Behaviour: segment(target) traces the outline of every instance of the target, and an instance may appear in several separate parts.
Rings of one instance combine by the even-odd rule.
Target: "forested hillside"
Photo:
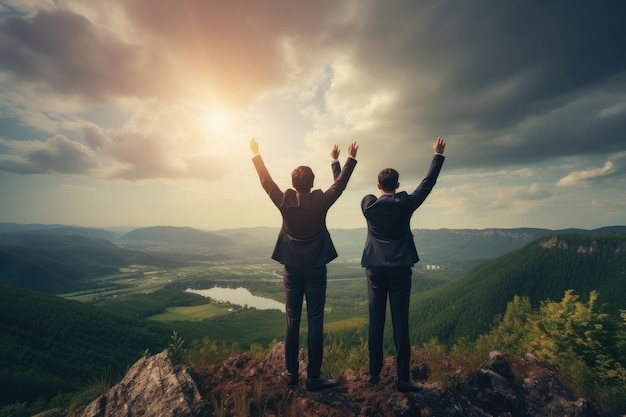
[[[453,281],[438,288],[414,297],[411,303],[411,321],[413,342],[419,344],[433,337],[444,343],[454,343],[460,336],[472,339],[487,331],[492,324],[495,316],[504,314],[507,304],[517,295],[529,298],[535,308],[542,299],[560,300],[565,291],[571,289],[584,300],[588,300],[589,292],[595,289],[599,294],[599,302],[607,304],[607,311],[616,315],[619,309],[626,309],[626,234],[592,235],[564,234],[547,236],[520,249],[481,264]]]
[[[88,381],[108,376],[114,379],[119,376],[147,350],[153,353],[166,349],[175,330],[188,344],[206,337],[232,351],[248,350],[254,344],[268,345],[273,340],[280,339],[283,333],[284,315],[278,311],[245,309],[211,320],[163,323],[135,318],[136,313],[130,302],[118,307],[121,314],[114,309],[106,309],[14,287],[0,285],[0,406],[17,402],[31,402],[40,397],[47,400],[58,394],[75,392],[84,389]],[[138,295],[130,300],[142,311],[151,308],[158,312],[168,306],[192,304],[203,297],[193,294],[163,290],[149,295]]]
[[[59,293],[94,287],[94,283],[89,281],[89,278],[117,272],[120,267],[133,264],[166,265],[172,266],[178,262],[170,256],[160,255],[120,248],[110,242],[95,241],[79,236],[54,236],[34,234],[20,235],[19,244],[13,241],[17,236],[13,238],[11,245],[0,245],[0,283],[44,292]]]
[[[89,378],[96,378],[106,373],[121,374],[148,349],[153,353],[166,348],[171,330],[159,323],[139,320],[84,304],[13,287],[0,285],[0,405],[21,401],[33,401],[40,396],[49,398],[60,393],[82,389]]]

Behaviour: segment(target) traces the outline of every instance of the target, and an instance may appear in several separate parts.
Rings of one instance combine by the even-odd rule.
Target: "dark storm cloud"
[[[146,70],[151,59],[141,47],[124,42],[113,32],[97,27],[84,17],[73,12],[65,10],[40,11],[33,17],[8,17],[0,22],[0,71],[10,74],[15,80],[43,85],[53,91],[64,94],[75,95],[98,101],[102,101],[111,96],[144,96],[151,93],[149,87],[153,72]]]
[[[530,163],[561,156],[616,152],[625,149],[624,134],[626,126],[626,25],[622,24],[626,11],[626,3],[616,1],[602,2],[514,2],[484,1],[474,2],[432,2],[370,3],[370,8],[363,11],[361,25],[352,35],[359,40],[359,65],[377,76],[379,83],[394,85],[401,93],[396,103],[385,116],[387,122],[383,134],[403,138],[407,145],[421,141],[413,136],[416,131],[427,132],[421,147],[439,134],[455,137],[455,144],[448,148],[457,165],[475,167]]]

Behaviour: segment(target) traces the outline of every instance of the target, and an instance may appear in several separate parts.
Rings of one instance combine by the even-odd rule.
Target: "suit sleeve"
[[[341,169],[340,163],[338,161],[336,162],[332,162],[331,167],[333,175],[333,180],[336,181],[338,176],[340,175]]]
[[[345,189],[352,173],[357,163],[356,159],[352,158],[348,158],[343,168],[335,180],[333,184],[328,190],[324,192],[324,203],[327,208],[331,206],[339,197]]]
[[[262,186],[270,198],[279,209],[283,199],[283,193],[275,183],[271,177],[267,169],[261,156],[257,155],[253,157],[252,161],[259,177]]]
[[[443,164],[445,157],[440,154],[436,154],[433,158],[430,166],[425,178],[422,181],[418,187],[408,196],[411,203],[412,209],[417,209],[426,199],[434,187]]]

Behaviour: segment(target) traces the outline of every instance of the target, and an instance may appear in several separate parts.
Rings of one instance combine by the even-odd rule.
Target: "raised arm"
[[[339,197],[345,189],[356,164],[356,156],[358,148],[355,141],[348,146],[348,152],[350,156],[337,176],[333,168],[333,170],[335,181],[331,187],[324,192],[324,200],[327,207],[330,207]]]
[[[267,169],[261,156],[259,153],[259,146],[255,139],[251,137],[250,142],[250,148],[253,154],[252,161],[256,170],[263,188],[277,207],[282,203],[283,193],[273,180]]]
[[[335,144],[332,149],[330,155],[332,159],[331,165],[331,169],[333,174],[333,180],[336,181],[341,171],[341,167],[339,161],[338,163],[338,159],[340,152],[338,145]]]
[[[333,162],[331,166],[334,180],[336,181],[341,171],[341,167],[337,160],[339,156],[340,152],[338,145],[334,145],[331,151],[330,155],[333,160]],[[356,159],[358,148],[355,141],[350,144],[348,148],[348,153],[351,158]]]
[[[445,158],[443,154],[446,145],[444,140],[439,136],[433,144],[434,155],[430,166],[426,176],[414,191],[409,196],[413,209],[415,209],[421,205],[431,192],[436,182]]]

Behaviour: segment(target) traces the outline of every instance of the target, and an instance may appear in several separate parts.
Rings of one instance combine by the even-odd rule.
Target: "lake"
[[[271,299],[253,295],[248,289],[242,287],[236,288],[212,287],[214,288],[200,290],[188,289],[186,291],[204,296],[220,302],[228,302],[236,305],[252,307],[260,310],[275,309],[285,312],[285,308],[283,303]]]

